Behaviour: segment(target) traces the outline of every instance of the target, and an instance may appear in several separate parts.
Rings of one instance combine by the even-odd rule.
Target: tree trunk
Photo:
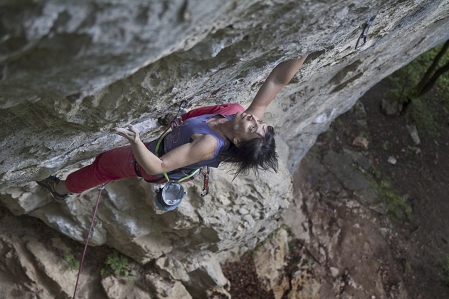
[[[440,76],[444,73],[448,71],[449,71],[449,62],[447,62],[444,66],[438,69],[434,74],[421,89],[416,95],[419,97],[423,95],[429,91],[435,84]]]
[[[424,94],[423,90],[425,86],[428,86],[429,81],[433,78],[435,77],[431,75],[435,72],[439,62],[449,47],[449,40],[447,41],[446,41],[444,45],[437,55],[435,57],[431,65],[428,69],[419,83],[418,83],[415,94],[419,96],[420,95]],[[432,85],[436,82],[436,79],[435,81]]]

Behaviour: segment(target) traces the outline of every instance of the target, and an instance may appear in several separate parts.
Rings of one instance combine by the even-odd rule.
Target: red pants
[[[131,146],[124,146],[103,153],[97,156],[94,162],[90,165],[82,168],[69,175],[66,179],[66,186],[69,191],[73,193],[79,193],[108,182],[115,180],[126,178],[137,177],[134,166],[135,158]],[[227,104],[218,106],[209,106],[195,109],[181,116],[183,120],[193,117],[208,114],[219,114],[228,115],[233,114],[239,111],[243,112],[244,108],[238,104]],[[148,175],[141,166],[139,169],[143,178],[149,181],[156,180],[161,176]],[[164,180],[159,183],[164,183]]]
[[[97,156],[92,164],[82,168],[70,174],[66,179],[66,186],[69,191],[73,193],[81,193],[84,191],[111,181],[126,178],[137,177],[134,166],[135,158],[131,146],[124,146],[103,153]],[[159,177],[146,174],[146,173],[142,167],[139,168],[143,178],[150,181],[158,179]]]

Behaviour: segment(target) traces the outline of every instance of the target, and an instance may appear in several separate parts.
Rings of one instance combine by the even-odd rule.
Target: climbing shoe
[[[63,200],[67,199],[68,195],[69,194],[60,194],[56,192],[56,187],[60,181],[57,177],[53,176],[49,176],[49,177],[41,181],[37,181],[37,184],[49,191],[50,191],[54,198],[58,200]]]

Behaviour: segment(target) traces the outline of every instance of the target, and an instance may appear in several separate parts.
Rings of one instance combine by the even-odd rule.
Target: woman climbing
[[[182,116],[183,122],[163,138],[162,144],[157,140],[144,144],[140,139],[138,130],[130,125],[126,128],[117,128],[116,132],[127,139],[131,145],[114,149],[98,155],[92,164],[72,173],[64,180],[59,180],[56,176],[51,176],[37,183],[52,193],[55,198],[61,200],[66,199],[69,193],[81,193],[96,186],[115,180],[139,176],[152,183],[157,183],[161,184],[166,182],[165,172],[171,180],[179,180],[195,170],[204,166],[218,167],[221,162],[231,162],[236,164],[236,174],[245,174],[250,170],[257,172],[259,168],[265,170],[270,169],[277,170],[277,155],[275,149],[274,131],[273,127],[266,125],[261,119],[267,107],[272,101],[280,90],[288,83],[302,65],[307,56],[297,59],[287,60],[277,65],[270,74],[246,111],[238,104],[205,107],[193,110]]]

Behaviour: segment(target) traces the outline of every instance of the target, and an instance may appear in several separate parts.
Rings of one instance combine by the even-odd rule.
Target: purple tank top
[[[182,145],[189,143],[190,139],[193,134],[205,134],[214,136],[217,141],[217,146],[214,153],[213,158],[183,167],[183,169],[191,170],[184,173],[175,172],[169,174],[170,179],[174,179],[176,180],[181,178],[195,170],[203,166],[208,166],[216,168],[220,165],[219,157],[220,151],[226,147],[226,143],[224,139],[211,128],[210,128],[206,122],[209,118],[220,115],[229,120],[234,118],[235,114],[230,115],[212,114],[207,114],[187,119],[180,125],[174,128],[164,139],[164,152],[166,153]],[[156,142],[151,142],[148,146],[148,148],[151,152],[155,153]]]

